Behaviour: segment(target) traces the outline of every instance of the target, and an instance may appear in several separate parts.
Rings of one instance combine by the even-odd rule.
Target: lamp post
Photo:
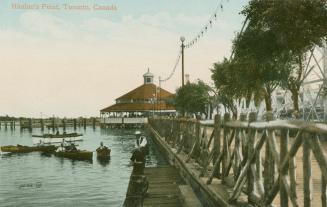
[[[184,46],[185,37],[182,36],[180,39],[182,44],[181,45],[182,59],[182,86],[184,86],[184,52],[185,44]]]

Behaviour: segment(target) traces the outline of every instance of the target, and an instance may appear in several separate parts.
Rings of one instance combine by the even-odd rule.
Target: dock
[[[145,168],[144,173],[149,183],[149,186],[147,194],[144,199],[143,206],[156,206],[169,207],[182,206],[182,203],[180,197],[179,185],[184,184],[177,170],[172,166],[165,166]]]
[[[126,207],[202,207],[200,202],[190,186],[186,184],[180,175],[178,169],[171,165],[167,165],[152,167],[146,167],[145,169],[142,163],[134,163],[134,167],[130,179],[129,185],[127,191],[126,198],[123,206]]]

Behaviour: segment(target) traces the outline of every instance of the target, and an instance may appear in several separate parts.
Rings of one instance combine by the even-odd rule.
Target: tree
[[[272,104],[271,95],[278,85],[279,86],[285,85],[290,72],[289,54],[282,49],[282,45],[278,43],[276,34],[270,31],[257,26],[250,21],[250,22],[247,28],[243,33],[238,35],[234,41],[233,46],[235,55],[233,60],[238,67],[242,70],[241,74],[246,88],[248,88],[253,95],[254,91],[258,94],[263,93],[266,105],[266,111],[272,111]]]
[[[183,113],[185,112],[188,113],[205,113],[206,111],[206,106],[209,102],[209,95],[210,87],[200,80],[199,79],[197,83],[188,83],[182,87],[181,87],[176,90],[176,94],[175,101],[177,110]]]
[[[213,69],[211,69],[212,73],[212,79],[214,83],[217,90],[216,100],[220,103],[225,107],[225,111],[229,111],[233,114],[233,118],[236,118],[238,113],[237,108],[235,104],[235,99],[241,98],[243,94],[242,79],[237,67],[231,62],[225,58],[222,62],[218,62],[213,65]]]
[[[296,67],[292,67],[286,86],[292,94],[293,105],[295,110],[299,111],[298,99],[300,88],[309,71],[304,65],[306,58],[305,52],[311,50],[317,45],[321,46],[326,39],[327,31],[327,0],[303,0],[299,1],[289,0],[279,1],[275,0],[271,1],[257,0],[251,0],[242,12],[247,17],[251,24],[253,26],[272,33],[275,34],[276,39],[275,40],[285,54],[286,52],[291,56],[290,61]]]

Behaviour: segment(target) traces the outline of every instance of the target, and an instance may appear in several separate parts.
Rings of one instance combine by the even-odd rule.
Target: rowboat
[[[65,133],[63,134],[50,134],[36,135],[32,135],[33,139],[33,144],[45,144],[62,143],[63,141],[67,142],[71,142],[82,141],[83,139],[83,134],[73,133]]]
[[[78,150],[76,151],[69,151],[55,152],[54,155],[58,157],[71,158],[69,159],[78,160],[87,160],[92,161],[93,153],[93,152],[82,150]]]
[[[8,146],[1,146],[1,150],[2,152],[19,153],[26,153],[39,151],[40,152],[49,152],[47,153],[54,152],[56,149],[56,147],[52,145],[48,146],[32,146],[34,147],[18,145],[16,146],[10,145]]]
[[[96,151],[97,153],[97,158],[100,159],[109,159],[110,157],[111,150],[109,148],[105,147],[101,148],[103,149],[98,148]]]

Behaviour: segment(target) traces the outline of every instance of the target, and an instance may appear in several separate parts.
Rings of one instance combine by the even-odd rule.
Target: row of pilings
[[[87,126],[91,126],[95,129],[96,127],[100,125],[100,120],[97,118],[80,118],[72,119],[62,118],[64,119],[58,118],[37,119],[35,118],[15,118],[17,119],[4,120],[0,120],[0,130],[15,130],[16,128],[17,127],[22,130],[26,129],[32,131],[34,127],[35,128],[39,128],[42,130],[48,129],[53,131],[54,132],[61,128],[62,128],[65,132],[66,128],[71,127],[75,130],[78,128],[82,128],[86,129]]]

